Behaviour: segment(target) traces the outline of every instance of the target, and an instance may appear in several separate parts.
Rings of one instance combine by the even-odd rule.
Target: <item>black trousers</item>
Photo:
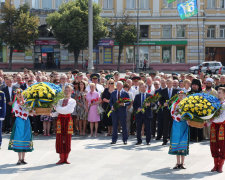
[[[40,122],[40,116],[35,116],[33,120],[33,123],[34,133],[37,133],[42,134],[43,132],[43,125],[41,120]]]
[[[12,110],[12,108],[8,110],[7,110],[5,118],[4,122],[3,120],[2,131],[5,132],[10,131],[11,127],[13,123],[12,122],[12,114],[10,110]]]
[[[151,123],[152,119],[150,118],[148,118],[143,115],[140,115],[136,116],[136,125],[137,137],[137,141],[138,143],[142,143],[142,134],[141,136],[142,127],[143,123],[145,126],[146,142],[146,143],[150,143],[151,137]]]
[[[170,111],[168,108],[165,108],[163,111],[163,142],[166,143],[168,142],[168,138],[170,138],[170,135],[172,126],[173,120],[171,116]]]
[[[163,134],[163,113],[162,109],[159,109],[157,116],[157,123],[158,121],[157,128],[157,139],[161,139]]]
[[[155,137],[156,131],[156,125],[157,119],[157,115],[156,111],[153,111],[153,117],[151,121],[151,134],[154,138]]]

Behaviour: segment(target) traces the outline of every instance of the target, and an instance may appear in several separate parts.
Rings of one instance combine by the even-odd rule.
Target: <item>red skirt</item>
[[[70,123],[72,119],[70,114],[68,115],[61,115],[61,113],[58,117],[57,122],[57,126],[60,124],[61,127],[56,127],[58,128],[56,129],[60,128],[61,133],[57,132],[56,135],[56,152],[60,154],[65,153],[69,153],[71,150],[71,140],[72,134],[68,132],[69,126],[69,121]]]
[[[216,158],[220,158],[225,159],[225,128],[225,123],[213,123],[211,124],[210,139],[210,146],[212,157]]]

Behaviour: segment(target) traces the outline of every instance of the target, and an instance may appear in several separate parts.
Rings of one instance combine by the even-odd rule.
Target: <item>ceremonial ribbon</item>
[[[37,102],[37,104],[39,108],[41,106],[41,102],[52,102],[52,100],[44,99],[29,99],[26,101],[26,105],[27,104],[31,103],[31,106],[29,107],[34,107]]]

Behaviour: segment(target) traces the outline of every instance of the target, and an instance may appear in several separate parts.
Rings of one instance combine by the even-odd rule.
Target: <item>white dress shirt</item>
[[[225,121],[225,100],[222,104],[222,106],[221,110],[220,115],[213,120],[214,123],[221,123]]]

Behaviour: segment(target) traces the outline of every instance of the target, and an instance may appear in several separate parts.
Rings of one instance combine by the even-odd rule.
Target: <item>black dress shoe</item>
[[[26,164],[28,163],[23,160],[21,160],[21,164]]]
[[[22,164],[20,160],[19,160],[16,165],[21,165]]]
[[[146,143],[146,145],[150,145],[150,143]]]
[[[155,140],[157,140],[157,141],[162,139],[157,137]]]
[[[167,145],[167,142],[163,142],[162,145],[163,146]]]
[[[134,145],[141,145],[143,143],[140,142],[138,142]]]
[[[127,145],[127,141],[124,141],[124,145]]]
[[[111,142],[111,144],[116,144],[116,142]]]

